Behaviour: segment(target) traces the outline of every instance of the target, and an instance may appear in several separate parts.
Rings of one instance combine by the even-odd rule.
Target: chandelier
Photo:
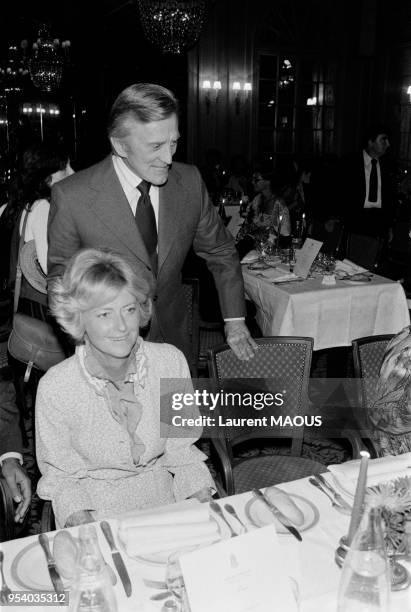
[[[6,60],[0,62],[0,92],[8,94],[21,92],[24,86],[24,81],[28,72],[23,55],[17,45],[13,44],[9,44],[8,49],[8,54]]]
[[[54,90],[59,87],[62,77],[64,67],[68,60],[68,54],[70,46],[70,41],[66,40],[61,43],[57,38],[53,39],[45,25],[40,27],[37,40],[32,46],[33,50],[33,54],[28,61],[29,72],[34,85],[43,91],[49,92]],[[22,45],[27,46],[27,41],[22,41]]]
[[[183,50],[196,42],[199,36],[203,22],[205,10],[206,0],[138,0],[141,22],[145,36],[150,42],[158,46],[166,53],[180,54]]]

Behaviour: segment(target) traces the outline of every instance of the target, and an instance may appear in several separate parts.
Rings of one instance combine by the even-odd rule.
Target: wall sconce
[[[207,114],[209,114],[211,101],[209,93],[211,88],[211,84],[210,80],[204,80],[202,84],[202,88],[205,92],[205,96],[206,110]]]
[[[315,96],[311,98],[307,98],[306,105],[309,106],[315,106],[317,103],[317,97]]]
[[[222,88],[221,81],[217,80],[215,80],[213,84],[213,89],[215,92],[215,102],[218,103],[219,97],[219,93]]]
[[[238,81],[234,81],[236,82],[233,82],[232,88],[235,93],[235,111],[237,115],[239,114],[240,110],[240,99],[241,83]]]
[[[252,90],[252,85],[249,81],[242,84],[240,81],[234,81],[232,85],[232,89],[235,93],[235,111],[238,116],[241,106],[241,96],[240,92],[243,91],[243,97],[246,102]]]
[[[201,87],[205,92],[205,96],[206,110],[208,115],[210,111],[211,101],[210,92],[212,88],[215,92],[215,103],[218,103],[219,93],[222,88],[221,81],[217,80],[214,81],[212,87],[210,80],[204,80]]]

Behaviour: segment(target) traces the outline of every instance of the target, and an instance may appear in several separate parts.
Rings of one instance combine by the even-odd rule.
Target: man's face
[[[378,158],[384,155],[390,145],[389,140],[387,134],[378,134],[374,141],[370,140],[368,142],[367,151],[371,157]]]
[[[122,157],[131,170],[135,172],[139,177],[155,185],[161,185],[166,182],[179,137],[177,116],[174,114],[165,119],[148,123],[144,123],[131,119],[126,119],[124,127],[127,131],[127,135],[122,138],[111,137],[112,145],[117,154]]]

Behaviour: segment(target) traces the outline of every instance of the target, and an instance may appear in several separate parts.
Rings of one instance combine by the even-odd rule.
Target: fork
[[[308,479],[310,483],[324,493],[330,500],[334,508],[344,514],[351,514],[351,510],[348,510],[339,504],[334,498],[316,479],[312,477]]]
[[[2,584],[0,592],[0,602],[1,604],[5,604],[9,603],[9,598],[12,593],[11,589],[8,586],[6,582],[4,577],[3,566],[4,555],[3,551],[0,551],[0,569]]]
[[[234,537],[238,535],[236,533],[227,519],[224,514],[223,511],[219,505],[219,504],[214,501],[210,501],[210,508],[218,515],[219,515],[229,528],[230,532],[230,537]]]

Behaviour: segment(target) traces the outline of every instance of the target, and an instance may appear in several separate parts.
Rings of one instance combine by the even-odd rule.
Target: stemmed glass
[[[273,244],[270,238],[268,228],[264,228],[259,230],[255,232],[253,236],[254,240],[255,248],[259,256],[259,261],[264,263],[268,259],[273,255]]]
[[[168,558],[166,573],[166,582],[168,590],[172,593],[175,605],[174,612],[190,612],[190,607],[188,601],[183,577],[179,559],[180,553],[176,552],[171,554]]]

